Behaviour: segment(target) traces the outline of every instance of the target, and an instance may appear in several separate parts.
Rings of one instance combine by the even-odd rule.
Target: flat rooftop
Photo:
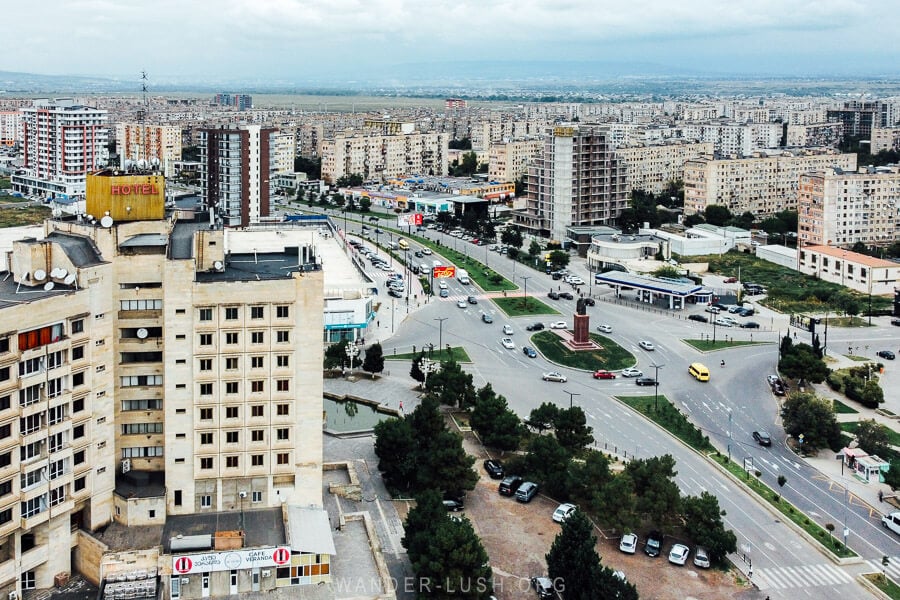
[[[245,534],[244,546],[249,548],[258,547],[284,545],[286,541],[285,531],[281,507],[262,509],[251,509],[209,513],[195,513],[184,515],[167,515],[160,543],[166,553],[171,553],[170,540],[179,536],[214,535],[220,531],[236,531],[243,530]],[[240,525],[243,517],[243,527]]]

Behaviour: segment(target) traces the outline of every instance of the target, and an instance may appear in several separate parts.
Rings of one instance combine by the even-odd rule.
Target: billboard
[[[434,278],[454,278],[456,274],[456,266],[438,266],[434,267],[432,272]]]
[[[253,550],[239,550],[220,552],[179,555],[173,556],[173,572],[184,575],[193,573],[281,566],[289,563],[291,556],[290,548],[285,546],[270,548],[261,548]]]
[[[398,215],[398,227],[411,226],[419,226],[423,224],[423,215],[420,213],[406,213]]]

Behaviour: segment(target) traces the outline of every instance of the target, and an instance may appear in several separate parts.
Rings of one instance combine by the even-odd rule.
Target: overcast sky
[[[698,71],[760,75],[897,74],[900,70],[900,14],[896,0],[520,0],[154,0],[7,0],[2,7],[4,51],[0,57],[0,70],[59,75],[94,75],[132,77],[146,69],[152,81],[191,78],[202,80],[270,80],[300,81],[325,74],[354,78],[396,64],[475,60],[570,60],[624,63],[639,61]]]

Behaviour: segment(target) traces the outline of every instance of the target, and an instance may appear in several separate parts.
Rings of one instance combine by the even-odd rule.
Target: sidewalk
[[[353,377],[325,378],[324,383],[324,391],[338,395],[350,395],[359,397],[379,403],[384,406],[408,414],[414,410],[420,403],[420,393],[416,388],[419,384],[409,375],[410,361],[385,360],[385,374],[379,375],[377,380],[372,380],[370,374],[355,368]]]

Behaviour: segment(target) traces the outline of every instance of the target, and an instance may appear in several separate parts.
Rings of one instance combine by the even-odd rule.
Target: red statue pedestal
[[[574,317],[574,329],[572,341],[572,344],[576,346],[583,346],[592,344],[589,334],[589,315],[575,314]]]

